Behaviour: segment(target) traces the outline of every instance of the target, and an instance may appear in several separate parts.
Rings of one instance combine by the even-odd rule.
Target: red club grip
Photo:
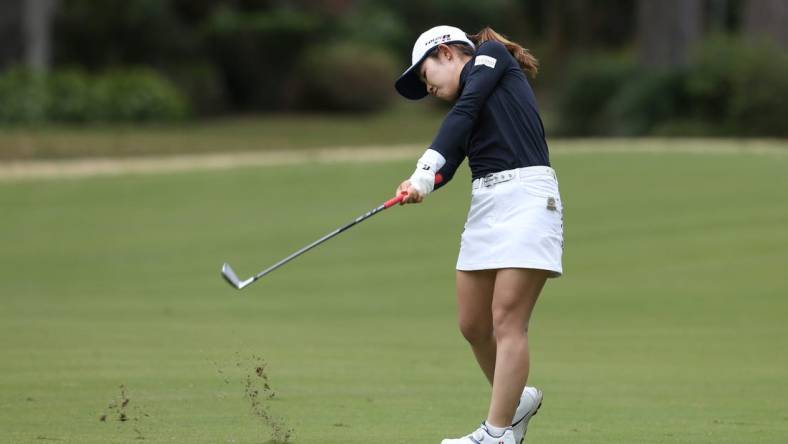
[[[395,205],[399,204],[402,200],[406,192],[402,192],[400,195],[393,198],[389,200],[384,203],[384,208],[388,208]],[[436,174],[435,177],[435,185],[440,184],[443,180],[443,178],[441,174]]]
[[[384,203],[384,208],[389,208],[392,206],[396,205],[402,201],[403,196],[405,193],[404,191],[402,194],[393,198],[389,200]]]

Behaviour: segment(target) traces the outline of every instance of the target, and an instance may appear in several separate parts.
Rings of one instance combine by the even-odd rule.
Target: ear
[[[447,60],[451,61],[454,56],[454,54],[449,46],[445,44],[440,44],[437,49],[437,51],[439,58]]]

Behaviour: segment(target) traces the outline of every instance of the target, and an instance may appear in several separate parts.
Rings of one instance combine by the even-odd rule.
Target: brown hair
[[[509,52],[518,62],[523,71],[535,78],[537,74],[539,62],[527,49],[517,43],[510,41],[504,36],[498,33],[489,27],[485,27],[476,34],[470,34],[466,36],[477,46],[487,41],[497,41],[503,44]],[[459,46],[463,53],[473,56],[474,52],[469,46],[460,44]]]

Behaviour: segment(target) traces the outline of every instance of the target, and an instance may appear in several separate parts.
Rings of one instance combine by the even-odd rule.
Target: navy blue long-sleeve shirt
[[[469,160],[469,165],[474,179],[496,172],[530,166],[550,166],[548,149],[534,94],[520,65],[501,42],[488,41],[479,45],[475,55],[462,69],[459,83],[460,91],[458,99],[445,118],[430,148],[439,152],[447,161],[439,172],[445,180],[439,185],[446,185],[466,156]]]

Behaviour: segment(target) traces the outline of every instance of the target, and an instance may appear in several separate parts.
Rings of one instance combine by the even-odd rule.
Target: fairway
[[[268,443],[275,427],[297,444],[438,443],[443,437],[470,432],[486,415],[489,390],[456,326],[453,279],[455,261],[469,197],[467,164],[449,185],[418,206],[394,207],[332,240],[238,293],[220,279],[220,265],[228,260],[243,279],[381,203],[411,171],[415,161],[286,165],[177,173],[0,182],[0,442],[15,443],[69,442]],[[590,150],[553,154],[565,207],[565,277],[548,282],[531,324],[532,369],[530,383],[545,391],[544,405],[527,434],[526,444],[686,443],[699,444],[785,443],[788,429],[788,151],[763,153],[599,152]]]

